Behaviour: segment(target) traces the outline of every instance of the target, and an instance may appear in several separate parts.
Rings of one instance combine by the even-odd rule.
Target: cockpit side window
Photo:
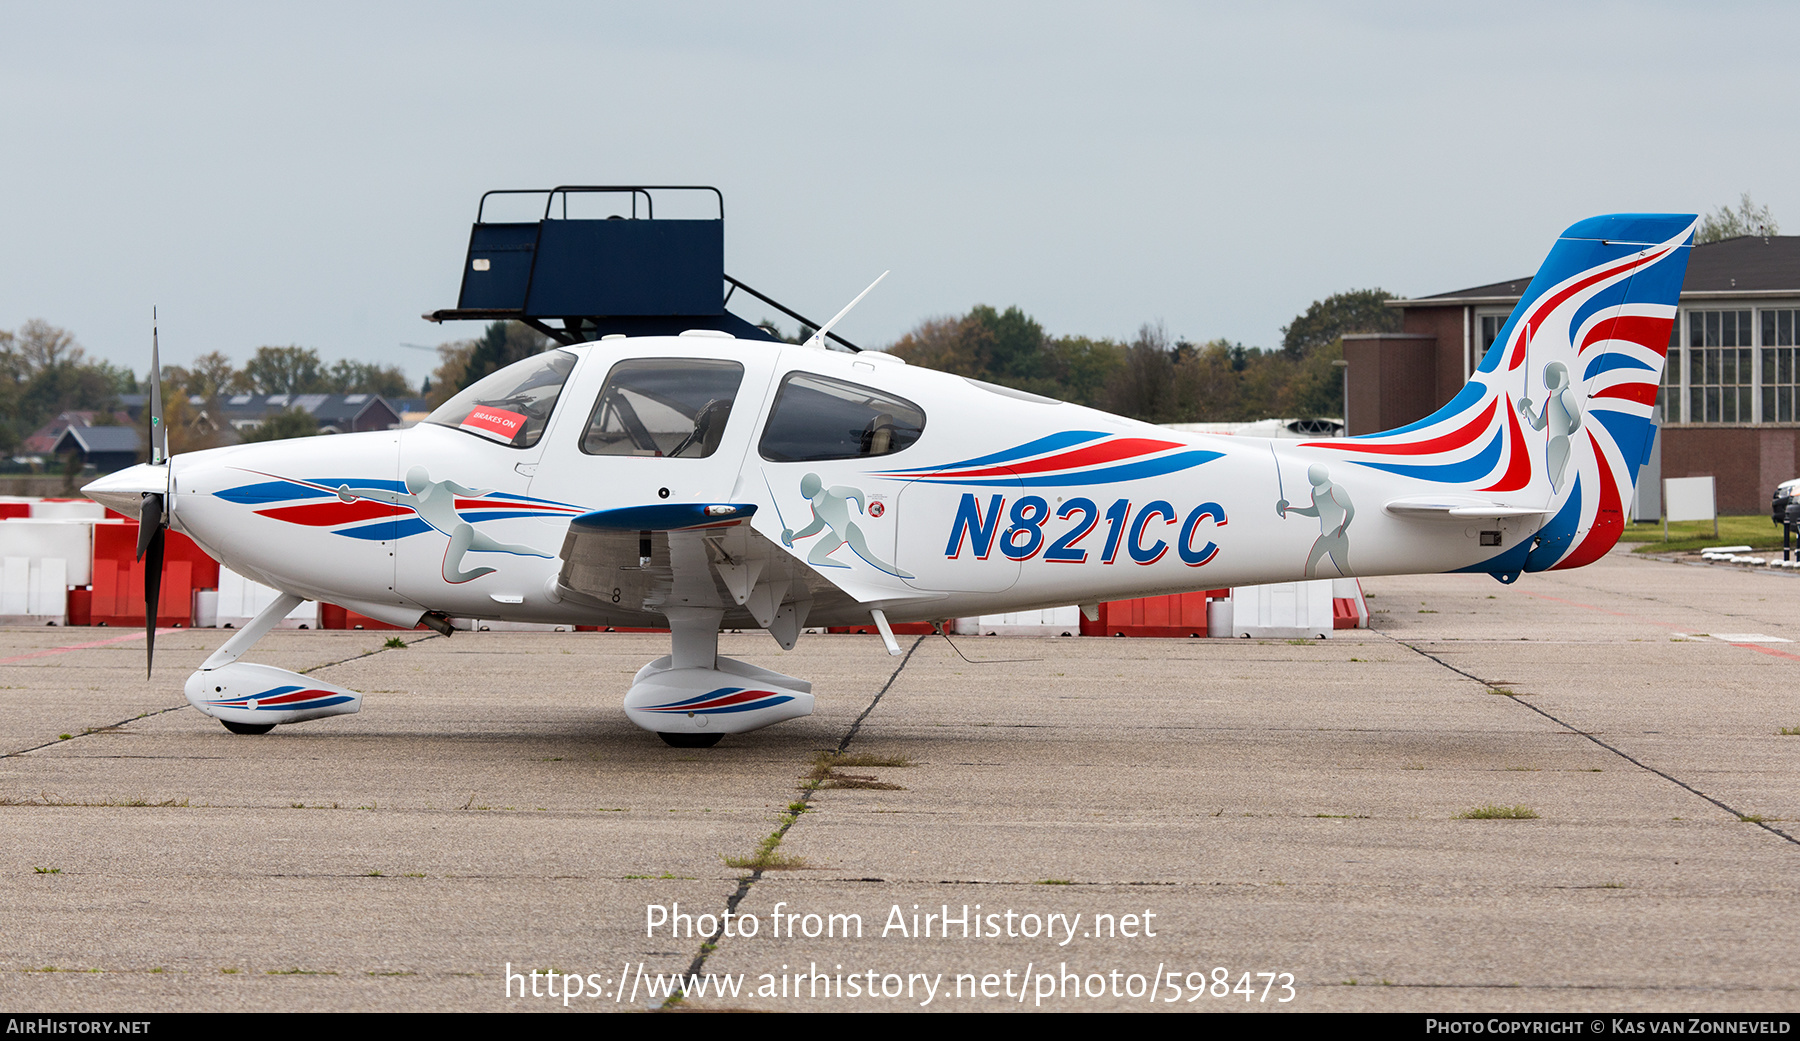
[[[743,366],[733,361],[698,359],[632,359],[615,364],[597,400],[580,445],[585,454],[683,458],[706,458],[719,448],[743,375]]]
[[[909,447],[920,438],[926,420],[921,409],[909,401],[862,386],[808,373],[793,372],[783,380],[758,447],[763,458],[775,462],[792,462],[849,459],[890,455]]]
[[[476,382],[433,411],[425,422],[459,429],[514,448],[530,448],[538,442],[576,360],[575,354],[560,350],[555,350],[510,364]]]

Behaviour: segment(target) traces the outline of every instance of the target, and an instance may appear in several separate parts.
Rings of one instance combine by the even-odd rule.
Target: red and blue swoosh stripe
[[[241,505],[268,506],[254,511],[260,516],[306,527],[338,529],[332,533],[357,539],[392,540],[432,530],[410,507],[363,498],[346,504],[337,497],[338,486],[379,489],[404,494],[407,490],[401,481],[364,478],[319,478],[311,479],[275,479],[216,492],[215,496]],[[457,497],[455,503],[456,512],[471,523],[521,517],[578,516],[585,510],[553,501],[495,491],[482,498]]]
[[[998,452],[941,465],[879,472],[875,476],[934,484],[983,486],[1032,487],[1098,485],[1161,476],[1193,468],[1220,457],[1222,453],[1198,449],[1183,443],[1155,438],[1119,436],[1093,431],[1065,431]]]
[[[646,707],[640,710],[670,714],[700,714],[707,715],[737,713],[772,707],[794,700],[792,696],[771,691],[729,687],[722,687],[701,695],[678,701]]]
[[[279,711],[298,711],[332,706],[355,700],[350,696],[333,691],[289,685],[274,688],[246,697],[212,700],[206,704],[216,707]]]

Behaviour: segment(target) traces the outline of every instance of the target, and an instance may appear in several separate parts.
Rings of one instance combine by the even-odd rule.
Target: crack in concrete
[[[78,734],[73,734],[67,740],[60,738],[38,745],[0,754],[0,759],[21,756],[40,749],[68,744],[83,737],[122,727],[129,723],[174,711],[188,707],[185,701],[181,704],[143,713],[118,722],[97,727],[85,728]]]
[[[118,722],[97,727],[88,727],[66,739],[59,738],[38,745],[0,754],[0,759],[21,756],[44,748],[67,744],[80,738],[122,727],[135,721],[188,708],[186,700],[179,704],[143,713]],[[383,646],[336,661],[327,662],[301,670],[299,674],[303,675],[372,656],[388,650],[404,649]],[[438,638],[440,634],[432,633],[410,642],[407,646],[427,640]],[[178,632],[183,630],[169,630],[169,632]]]
[[[1527,701],[1521,696],[1445,661],[1420,647],[1380,630],[1374,631],[1449,670],[1483,685],[1490,693],[1503,696],[1564,728],[1571,734],[1580,736],[1637,767],[1660,777],[1712,804],[1744,822],[1753,824],[1794,845],[1800,845],[1799,839],[1765,821],[1756,820],[1691,784],[1665,771],[1648,764],[1600,738],[1596,733],[1586,731]]]
[[[834,753],[841,755],[848,747],[864,723],[896,681],[927,637],[921,634],[914,642],[887,681],[859,714],[837,744]],[[712,936],[702,943],[685,974],[687,979],[692,979],[701,972],[707,959],[717,948],[724,934],[724,917]],[[737,887],[727,901],[726,915],[735,915],[739,906],[754,885],[762,879],[765,870],[758,866],[750,874],[739,879]],[[804,815],[804,808],[801,812],[789,814],[786,821],[775,832],[779,842]],[[665,1011],[678,1007],[686,997],[684,992],[671,994],[656,1010]],[[798,802],[804,807],[809,805],[818,788],[805,788]]]

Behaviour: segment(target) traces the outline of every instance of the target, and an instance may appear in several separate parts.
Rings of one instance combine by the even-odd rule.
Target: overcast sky
[[[475,203],[483,190],[574,183],[710,183],[725,192],[726,270],[807,314],[827,317],[884,269],[894,273],[841,327],[862,344],[887,344],[923,319],[986,304],[1021,307],[1053,332],[1124,338],[1157,320],[1174,336],[1275,346],[1281,327],[1316,298],[1357,287],[1419,296],[1532,272],[1562,227],[1614,210],[1707,211],[1748,191],[1800,233],[1798,7],[1793,5],[945,4],[301,4],[0,4],[0,330],[37,317],[71,330],[94,355],[146,370],[150,305],[161,308],[164,360],[178,364],[215,349],[243,362],[258,345],[302,344],[324,355],[403,365],[416,382],[436,361],[404,346],[476,336],[479,326],[425,324],[420,313],[454,304]]]

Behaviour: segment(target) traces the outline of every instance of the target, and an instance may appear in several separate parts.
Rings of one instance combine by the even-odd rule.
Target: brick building
[[[1691,251],[1658,402],[1662,412],[1661,477],[1713,476],[1720,512],[1754,513],[1766,510],[1774,484],[1800,475],[1800,307],[1800,236],[1748,236],[1697,246]],[[1451,400],[1478,365],[1529,284],[1530,276],[1436,295],[1388,301],[1403,313],[1402,332],[1345,336],[1349,422],[1352,434],[1372,433],[1414,422]]]

